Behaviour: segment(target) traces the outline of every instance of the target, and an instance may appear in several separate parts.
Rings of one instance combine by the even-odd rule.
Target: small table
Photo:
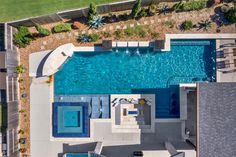
[[[131,116],[138,116],[139,114],[139,110],[136,108],[132,109],[127,109],[126,112],[127,117],[128,115]]]

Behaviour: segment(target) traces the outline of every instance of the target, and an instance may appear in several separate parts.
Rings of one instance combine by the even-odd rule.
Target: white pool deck
[[[53,84],[47,84],[49,77],[42,77],[36,78],[42,59],[52,51],[47,51],[34,53],[30,55],[30,65],[29,69],[32,79],[30,87],[30,105],[31,103],[30,112],[30,125],[31,157],[57,157],[59,153],[61,153],[65,151],[64,145],[78,145],[78,149],[76,151],[83,151],[79,149],[83,145],[98,141],[104,142],[104,146],[130,145],[137,146],[143,141],[146,142],[146,146],[158,145],[167,139],[171,139],[177,142],[181,143],[182,138],[181,131],[181,120],[179,119],[159,121],[155,120],[155,133],[149,134],[142,134],[141,137],[139,133],[127,133],[123,134],[119,133],[112,133],[112,123],[111,119],[103,120],[91,120],[91,126],[90,130],[91,136],[90,138],[80,139],[73,138],[69,139],[56,139],[52,137],[52,113],[53,91]],[[195,35],[186,34],[170,35],[166,34],[165,51],[170,47],[170,39],[195,39],[199,38],[204,39],[219,39],[223,38],[228,39],[236,39],[236,34],[225,34]],[[144,150],[144,156],[148,157],[156,155],[164,157],[170,157],[166,150]],[[79,52],[92,51],[99,51],[104,50],[100,47],[74,47],[73,51]],[[120,45],[120,46],[141,45],[145,47],[150,42],[138,42],[140,43],[132,42],[126,44],[124,43],[111,43],[115,46]],[[188,157],[196,156],[196,152],[193,150],[184,150]],[[231,81],[236,81],[236,77],[233,73],[232,76],[227,75],[227,78],[232,77]],[[220,78],[219,82],[225,82],[224,76],[216,76]],[[58,70],[58,65],[55,72],[50,72],[51,75]],[[167,125],[169,121],[174,125]],[[152,143],[148,143],[147,141],[152,141]],[[168,137],[164,136],[168,135]]]
[[[31,106],[30,111],[31,114],[30,119],[30,125],[31,133],[30,131],[31,149],[31,156],[36,157],[42,157],[40,156],[49,157],[57,157],[58,153],[62,153],[64,151],[64,146],[65,144],[73,146],[73,145],[77,145],[77,146],[91,143],[97,141],[102,141],[104,146],[122,146],[127,145],[132,146],[133,144],[135,150],[135,145],[139,145],[141,140],[148,141],[146,145],[153,139],[158,139],[150,143],[150,145],[155,143],[155,141],[159,141],[155,144],[160,146],[160,142],[165,138],[176,140],[181,140],[181,122],[173,122],[174,126],[170,125],[172,129],[162,130],[160,126],[165,124],[163,123],[156,123],[156,133],[142,135],[142,139],[140,138],[140,134],[132,133],[123,133],[125,134],[117,133],[112,133],[111,130],[112,124],[110,119],[106,120],[92,120],[91,125],[94,127],[90,129],[91,135],[93,139],[87,139],[83,140],[74,138],[70,140],[71,139],[58,139],[52,138],[52,108],[53,92],[53,86],[45,82],[49,79],[45,77],[40,78],[33,78],[30,89],[32,91],[30,95],[30,102]],[[161,154],[164,157],[169,157],[167,151],[156,151],[154,150],[150,151],[146,150],[145,152],[146,156],[155,155]],[[186,150],[186,153],[195,154],[194,150]],[[167,137],[164,136],[166,133],[171,135]],[[78,149],[73,151],[82,151]],[[129,152],[129,149],[125,151]]]
[[[79,147],[81,145],[90,144],[97,141],[102,141],[104,146],[122,146],[126,145],[133,146],[140,145],[141,141],[143,140],[147,142],[146,147],[149,143],[151,145],[157,141],[156,145],[161,147],[162,143],[165,142],[163,138],[167,138],[174,141],[181,141],[181,121],[172,122],[174,125],[169,126],[173,129],[168,129],[165,123],[156,123],[155,128],[155,132],[153,133],[139,134],[141,133],[112,133],[112,119],[95,119],[91,120],[90,129],[91,137],[82,139],[80,138],[56,138],[52,137],[52,113],[53,91],[53,84],[48,84],[47,82],[49,78],[47,77],[42,77],[40,78],[32,78],[30,89],[31,93],[30,96],[30,102],[31,106],[30,111],[30,130],[31,152],[31,156],[36,157],[57,157],[59,153],[65,152],[64,145],[66,144],[71,146],[76,145]],[[158,154],[158,151],[151,152],[147,151],[147,154]],[[164,156],[169,157],[166,153],[161,152]],[[151,141],[154,137],[160,140]],[[73,150],[79,152],[84,151],[79,149],[77,150]],[[167,137],[166,133],[171,135]],[[195,154],[193,150],[191,154]],[[163,124],[166,127],[162,127]],[[90,150],[94,148],[90,148]]]

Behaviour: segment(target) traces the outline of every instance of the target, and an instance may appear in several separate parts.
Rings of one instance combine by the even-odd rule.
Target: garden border
[[[67,10],[54,13],[46,15],[31,17],[23,19],[12,21],[6,22],[10,25],[14,27],[21,26],[33,26],[37,23],[38,24],[46,24],[56,22],[62,22],[64,18],[65,19],[74,19],[79,18],[85,16],[87,16],[88,8],[89,7],[82,7],[82,8]],[[97,9],[98,13],[102,13],[100,14],[111,12],[123,11],[132,9],[133,6],[136,0],[126,0],[124,1],[111,3],[105,4],[97,5]],[[169,2],[177,2],[181,0],[143,0],[142,2],[142,6],[146,6],[152,3]]]

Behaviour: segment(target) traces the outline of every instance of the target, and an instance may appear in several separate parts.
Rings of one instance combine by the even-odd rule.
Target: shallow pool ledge
[[[236,34],[230,34],[224,33],[226,34],[166,34],[165,36],[164,49],[160,50],[163,51],[170,51],[171,49],[171,40],[174,39],[234,39],[236,38]]]

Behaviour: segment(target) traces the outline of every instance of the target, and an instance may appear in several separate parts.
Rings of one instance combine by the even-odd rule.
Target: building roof
[[[211,156],[216,157],[230,157],[235,156],[236,152],[235,145],[236,147],[236,83],[199,83],[198,86],[198,109],[197,113],[198,117],[197,123],[198,127],[197,136],[197,143],[198,157],[207,157]]]

